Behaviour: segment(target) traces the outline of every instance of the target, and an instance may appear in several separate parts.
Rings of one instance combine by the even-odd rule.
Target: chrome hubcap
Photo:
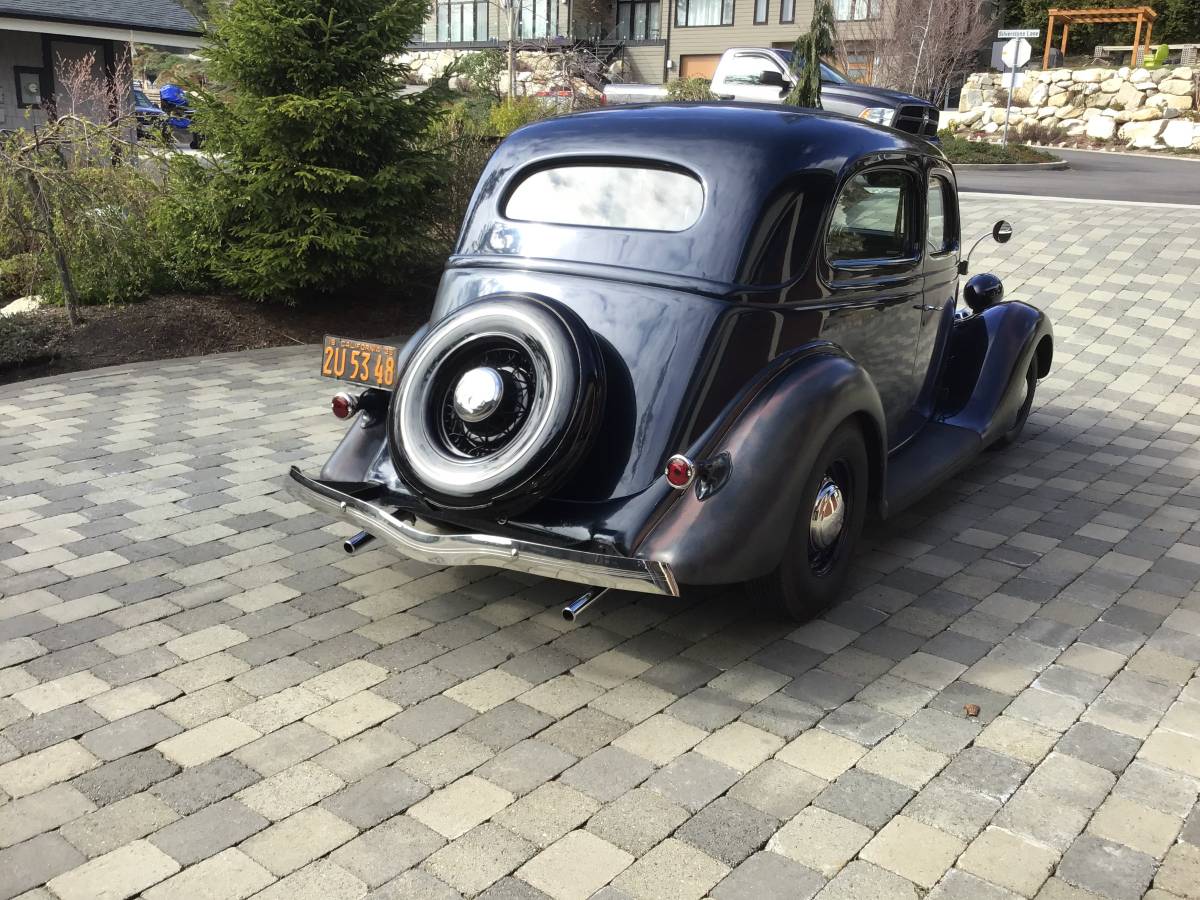
[[[818,490],[811,516],[810,527],[810,544],[818,551],[826,551],[835,545],[842,531],[845,519],[845,505],[842,491],[836,482],[826,474]]]
[[[465,422],[478,423],[488,418],[499,407],[504,395],[504,380],[495,369],[485,366],[472,369],[463,374],[455,386],[453,394],[453,405],[455,413]]]

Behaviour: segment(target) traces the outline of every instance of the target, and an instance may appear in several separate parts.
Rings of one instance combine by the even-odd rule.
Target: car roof
[[[642,104],[604,108],[540,121],[517,130],[500,144],[482,174],[461,234],[456,256],[484,256],[504,253],[536,258],[552,243],[556,259],[638,268],[724,284],[733,283],[745,244],[771,198],[796,175],[823,176],[831,192],[846,170],[868,157],[943,157],[938,149],[919,138],[835,113],[768,104],[699,102]],[[504,220],[502,206],[508,190],[528,170],[549,164],[599,158],[648,161],[691,171],[705,186],[705,208],[696,224],[685,232],[632,232],[608,229],[571,227],[531,225]],[[492,240],[493,229],[504,226],[505,241]],[[547,240],[546,226],[556,229],[552,240]]]

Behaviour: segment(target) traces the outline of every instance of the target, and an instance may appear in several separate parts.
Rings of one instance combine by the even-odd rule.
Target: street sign
[[[1023,38],[1015,38],[1008,41],[1002,50],[1001,57],[1006,66],[1012,69],[1018,69],[1024,66],[1031,59],[1032,48],[1028,41]]]
[[[1002,39],[1023,38],[1036,38],[1040,36],[1040,29],[1000,29],[997,34],[998,38]]]

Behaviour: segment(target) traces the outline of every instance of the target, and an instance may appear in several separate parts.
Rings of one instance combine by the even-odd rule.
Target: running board
[[[887,513],[890,517],[930,492],[933,487],[955,474],[976,458],[983,448],[980,435],[975,430],[934,422],[925,425],[917,435],[888,460],[887,475]]]

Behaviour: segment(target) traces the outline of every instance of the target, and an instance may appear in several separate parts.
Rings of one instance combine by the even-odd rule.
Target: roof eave
[[[84,21],[79,19],[64,17],[26,15],[10,12],[0,12],[0,30],[5,30],[87,37],[123,41],[134,41],[144,43],[155,43],[192,49],[201,47],[205,42],[205,32],[201,29],[176,29],[127,23]]]

